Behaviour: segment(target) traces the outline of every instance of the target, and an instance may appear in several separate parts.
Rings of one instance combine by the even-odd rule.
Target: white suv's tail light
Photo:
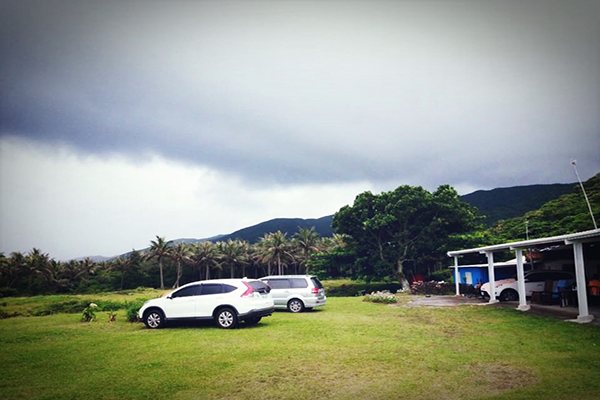
[[[253,288],[247,283],[246,282],[242,282],[247,288],[247,290],[240,296],[243,297],[255,297],[253,296],[252,296],[254,292]]]
[[[319,292],[319,288],[314,287],[311,289],[311,293],[314,294],[318,294]]]

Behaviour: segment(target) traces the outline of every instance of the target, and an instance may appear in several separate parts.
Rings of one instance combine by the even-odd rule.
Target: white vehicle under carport
[[[561,286],[568,287],[574,284],[575,278],[573,274],[565,271],[545,270],[533,270],[525,273],[525,293],[527,297],[531,296],[532,292],[544,292],[546,281],[553,281],[555,285],[561,281]],[[519,301],[518,287],[518,283],[517,279],[512,278],[498,281],[495,281],[495,291],[496,297],[501,301]],[[482,296],[490,297],[490,282],[481,285]]]

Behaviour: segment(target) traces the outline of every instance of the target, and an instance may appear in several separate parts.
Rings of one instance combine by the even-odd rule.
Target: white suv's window
[[[223,293],[229,293],[234,291],[238,288],[236,287],[231,285],[225,284],[223,284]]]
[[[221,284],[203,284],[202,286],[202,290],[201,294],[203,295],[207,295],[216,294],[222,293],[222,289],[223,289]]]
[[[174,293],[171,297],[173,298],[186,297],[199,295],[199,291],[200,285],[193,285],[184,288]]]

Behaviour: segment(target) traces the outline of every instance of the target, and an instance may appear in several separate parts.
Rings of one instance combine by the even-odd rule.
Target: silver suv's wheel
[[[224,329],[232,329],[236,327],[238,322],[237,316],[234,310],[229,308],[226,308],[219,310],[215,317],[215,320],[218,327]]]
[[[288,306],[289,311],[290,311],[294,313],[299,313],[303,311],[304,310],[304,306],[303,302],[297,299],[293,299],[289,301]]]
[[[160,312],[156,310],[152,310],[150,311],[145,313],[144,318],[144,322],[148,329],[157,329],[161,328],[164,324],[164,317],[161,312]]]

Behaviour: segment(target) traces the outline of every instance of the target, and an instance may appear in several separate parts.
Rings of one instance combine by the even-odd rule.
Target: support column
[[[572,242],[574,254],[575,270],[577,288],[577,292],[579,308],[579,313],[576,322],[586,323],[591,321],[594,319],[593,315],[589,315],[587,299],[587,295],[583,251],[583,246],[581,242]]]
[[[522,249],[518,248],[515,248],[516,261],[517,273],[517,278],[519,298],[519,305],[516,310],[525,311],[530,310],[530,306],[526,303],[526,294],[524,274],[523,258]]]
[[[456,296],[460,296],[460,276],[458,266],[458,256],[454,256],[454,266],[455,278],[455,282]]]
[[[499,303],[497,301],[495,291],[496,293],[495,278],[494,265],[494,261],[493,252],[488,252],[486,251],[485,253],[487,257],[488,263],[488,273],[490,281],[489,280],[490,288],[490,297],[489,304]]]

